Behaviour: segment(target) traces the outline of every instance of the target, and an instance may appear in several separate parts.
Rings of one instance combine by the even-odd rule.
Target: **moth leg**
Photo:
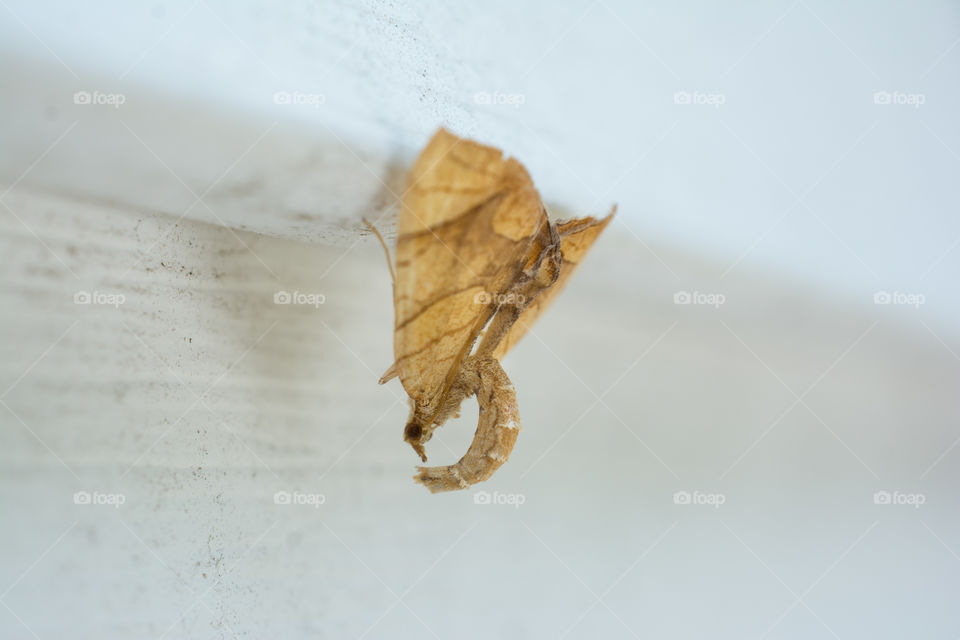
[[[491,358],[478,362],[479,386],[476,393],[479,406],[479,420],[473,441],[465,455],[456,464],[439,467],[418,467],[419,473],[413,478],[434,493],[468,488],[473,484],[489,479],[500,466],[507,461],[515,443],[521,426],[515,390],[509,379],[497,360]]]
[[[480,387],[480,382],[477,358],[470,357],[463,362],[458,375],[451,387],[439,410],[435,411],[418,406],[414,403],[412,407],[410,417],[404,429],[404,440],[410,444],[423,462],[427,461],[424,445],[431,439],[434,431],[445,423],[450,417],[459,417],[460,406],[465,398],[475,394]]]
[[[511,288],[502,296],[502,300],[490,325],[486,330],[476,351],[476,356],[484,359],[492,356],[500,342],[509,332],[516,321],[540,293],[554,285],[559,276],[562,263],[561,239],[555,225],[550,223],[544,233],[545,238],[540,239],[542,248],[532,261],[525,267]]]

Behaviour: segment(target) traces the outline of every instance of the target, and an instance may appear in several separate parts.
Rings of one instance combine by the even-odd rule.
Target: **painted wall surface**
[[[786,274],[853,298],[882,290],[919,294],[946,320],[960,316],[954,283],[960,260],[960,222],[955,178],[960,167],[960,131],[954,114],[960,109],[960,7],[948,0],[922,4],[786,1],[770,3],[580,2],[466,4],[443,2],[287,2],[190,0],[149,4],[6,1],[0,15],[5,148],[0,175],[11,180],[56,141],[27,179],[74,194],[290,237],[348,244],[361,215],[390,212],[403,185],[403,169],[439,124],[498,146],[525,161],[546,199],[577,213],[601,213],[616,201],[621,207],[620,227],[646,240],[651,238],[715,257],[726,269],[753,266]]]
[[[960,575],[958,262],[956,85],[960,24],[953,4],[878,7],[806,2],[730,7],[608,2],[467,7],[427,3],[36,3],[3,1],[0,16],[0,637],[7,638],[838,637],[958,637]],[[489,482],[462,493],[432,496],[411,480],[418,459],[400,437],[409,409],[400,383],[375,384],[392,359],[392,290],[381,250],[359,221],[375,217],[390,237],[407,166],[438,124],[503,147],[525,161],[555,215],[603,212],[615,200],[621,210],[558,302],[503,363],[517,390],[524,427],[511,459]],[[478,413],[471,401],[429,444],[430,463],[452,463],[467,449]]]

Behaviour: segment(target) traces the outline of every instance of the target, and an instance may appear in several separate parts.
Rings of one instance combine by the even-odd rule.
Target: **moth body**
[[[394,293],[395,320],[394,339],[395,361],[379,380],[381,384],[397,376],[411,399],[411,412],[403,431],[403,438],[425,462],[425,446],[436,429],[458,414],[463,400],[476,394],[480,410],[477,429],[467,453],[455,464],[441,467],[420,467],[415,479],[433,492],[463,489],[488,478],[509,458],[521,426],[515,390],[499,361],[522,337],[559,290],[614,213],[600,220],[589,217],[557,223],[551,222],[528,173],[520,163],[496,149],[460,138],[442,129],[435,134],[411,169],[398,223]]]

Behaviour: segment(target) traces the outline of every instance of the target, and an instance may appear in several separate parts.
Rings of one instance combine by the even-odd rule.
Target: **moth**
[[[394,362],[378,382],[382,384],[398,376],[412,406],[402,437],[426,463],[425,444],[447,419],[458,416],[462,400],[475,395],[479,405],[479,420],[472,443],[461,460],[449,466],[419,467],[414,479],[434,493],[467,488],[489,478],[509,457],[521,427],[515,390],[499,361],[519,341],[563,287],[592,244],[614,216],[615,208],[603,219],[587,217],[552,223],[527,171],[516,159],[504,157],[501,150],[463,139],[441,128],[424,148],[409,174],[398,222],[394,284]]]

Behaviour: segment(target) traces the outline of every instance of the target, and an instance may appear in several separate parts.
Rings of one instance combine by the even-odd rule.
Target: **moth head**
[[[404,427],[404,440],[410,444],[415,451],[421,458],[424,463],[427,459],[423,445],[426,440],[429,440],[430,434],[424,430],[420,423],[415,421],[411,421]]]

